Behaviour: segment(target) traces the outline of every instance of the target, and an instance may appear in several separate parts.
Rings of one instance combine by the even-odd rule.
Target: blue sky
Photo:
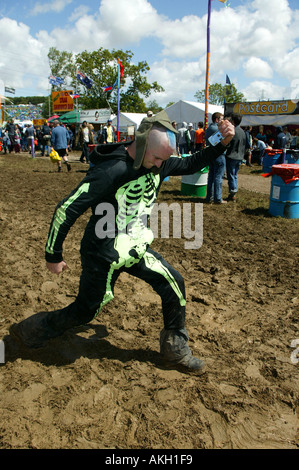
[[[156,81],[164,87],[165,92],[152,95],[149,99],[155,99],[161,106],[165,106],[171,101],[185,100],[195,101],[195,91],[204,89],[206,66],[206,29],[208,0],[91,0],[87,1],[77,0],[30,0],[26,2],[1,0],[0,9],[0,41],[1,45],[0,68],[0,94],[4,94],[5,85],[16,89],[16,96],[47,95],[49,91],[48,78],[50,72],[47,57],[48,49],[52,46],[77,53],[86,49],[91,51],[101,47],[110,49],[117,48],[133,51],[135,62],[146,60],[150,67],[148,81]],[[226,74],[248,100],[299,98],[299,0],[228,0],[226,7],[218,0],[213,0],[211,22],[211,57],[210,84],[217,82],[224,84]]]

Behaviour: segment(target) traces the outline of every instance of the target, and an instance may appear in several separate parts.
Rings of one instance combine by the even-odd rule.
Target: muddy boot
[[[203,361],[193,356],[187,342],[189,338],[186,329],[167,330],[163,329],[160,335],[160,352],[162,356],[164,364],[166,367],[178,369],[187,372],[192,372],[200,375],[205,372],[205,365]]]
[[[236,193],[230,193],[227,198],[226,201],[229,202],[236,202]]]
[[[55,329],[49,325],[48,320],[49,316],[49,312],[40,312],[24,320],[19,323],[13,324],[10,328],[10,332],[11,336],[18,340],[22,344],[29,348],[39,348],[43,346],[49,339],[57,337],[61,335],[65,330]]]

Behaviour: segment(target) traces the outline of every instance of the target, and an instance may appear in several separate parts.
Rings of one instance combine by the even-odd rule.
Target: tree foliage
[[[226,103],[231,103],[240,102],[244,101],[244,95],[240,92],[238,92],[234,84],[228,85],[221,85],[220,83],[216,83],[209,86],[209,103],[215,105],[223,105],[225,99]],[[205,89],[197,91],[194,95],[198,102],[205,103]]]
[[[148,83],[146,75],[150,69],[146,61],[142,61],[137,64],[132,63],[133,53],[130,51],[100,49],[91,52],[85,51],[75,55],[65,51],[60,51],[52,47],[49,51],[48,55],[51,74],[60,77],[64,79],[63,87],[52,89],[57,90],[68,87],[80,95],[80,105],[85,109],[93,109],[109,107],[115,112],[117,108],[117,86],[113,91],[107,93],[102,89],[106,86],[113,86],[117,79],[118,69],[118,58],[124,67],[125,80],[120,79],[120,108],[122,112],[145,112],[147,107],[143,99],[150,96],[151,92],[160,92],[165,90],[156,82]],[[93,82],[93,86],[89,89],[80,83],[76,78],[77,69],[86,74]]]

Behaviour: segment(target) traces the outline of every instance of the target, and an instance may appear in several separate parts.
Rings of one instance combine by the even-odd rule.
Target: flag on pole
[[[118,83],[118,80],[116,80],[114,84],[111,86],[102,87],[104,88],[102,89],[106,92],[113,91],[116,87]]]
[[[220,2],[225,4],[225,8],[226,7],[230,6],[230,4],[226,2],[229,0],[219,0]]]
[[[69,96],[73,99],[79,98],[81,96],[78,94],[70,94],[69,92]]]
[[[123,79],[125,78],[124,75],[124,68],[119,58],[118,61],[120,69],[120,74]]]
[[[50,76],[49,78],[49,82],[50,84],[55,86],[59,86],[63,84],[64,79],[56,76]]]
[[[227,74],[226,75],[226,79],[225,94],[223,103],[225,106],[226,102],[226,95],[227,97],[230,93],[230,88],[231,82]]]
[[[77,75],[76,78],[84,85],[89,89],[92,87],[93,83],[93,81],[85,74],[83,72],[77,71]]]
[[[15,89],[11,87],[6,87],[5,85],[5,92],[13,94],[15,94]]]

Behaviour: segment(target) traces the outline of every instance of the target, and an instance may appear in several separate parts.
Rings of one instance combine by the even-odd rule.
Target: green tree
[[[152,100],[147,103],[147,111],[151,110],[154,114],[156,114],[161,111],[162,111],[163,108],[157,104],[156,100]]]
[[[149,97],[152,92],[160,92],[165,90],[156,82],[148,83],[146,75],[150,69],[146,61],[141,61],[136,65],[132,63],[133,53],[130,51],[114,50],[110,51],[102,48],[92,52],[84,51],[76,55],[55,49],[51,48],[48,55],[51,72],[51,74],[59,76],[65,80],[64,86],[56,89],[61,89],[66,87],[69,82],[69,87],[80,94],[80,105],[85,109],[111,107],[114,112],[116,112],[118,99],[117,92],[117,86],[109,93],[104,91],[104,86],[112,86],[116,83],[118,75],[118,60],[120,60],[124,68],[125,80],[120,79],[120,109],[124,112],[145,112],[146,106],[143,98]],[[77,69],[86,74],[93,82],[92,88],[88,88],[81,84],[76,78]]]
[[[238,92],[234,84],[228,85],[221,85],[220,83],[216,83],[209,86],[209,103],[216,105],[223,105],[224,99],[228,103],[232,103],[245,101],[244,96],[241,92]],[[194,95],[198,102],[205,103],[205,89],[197,91]]]

